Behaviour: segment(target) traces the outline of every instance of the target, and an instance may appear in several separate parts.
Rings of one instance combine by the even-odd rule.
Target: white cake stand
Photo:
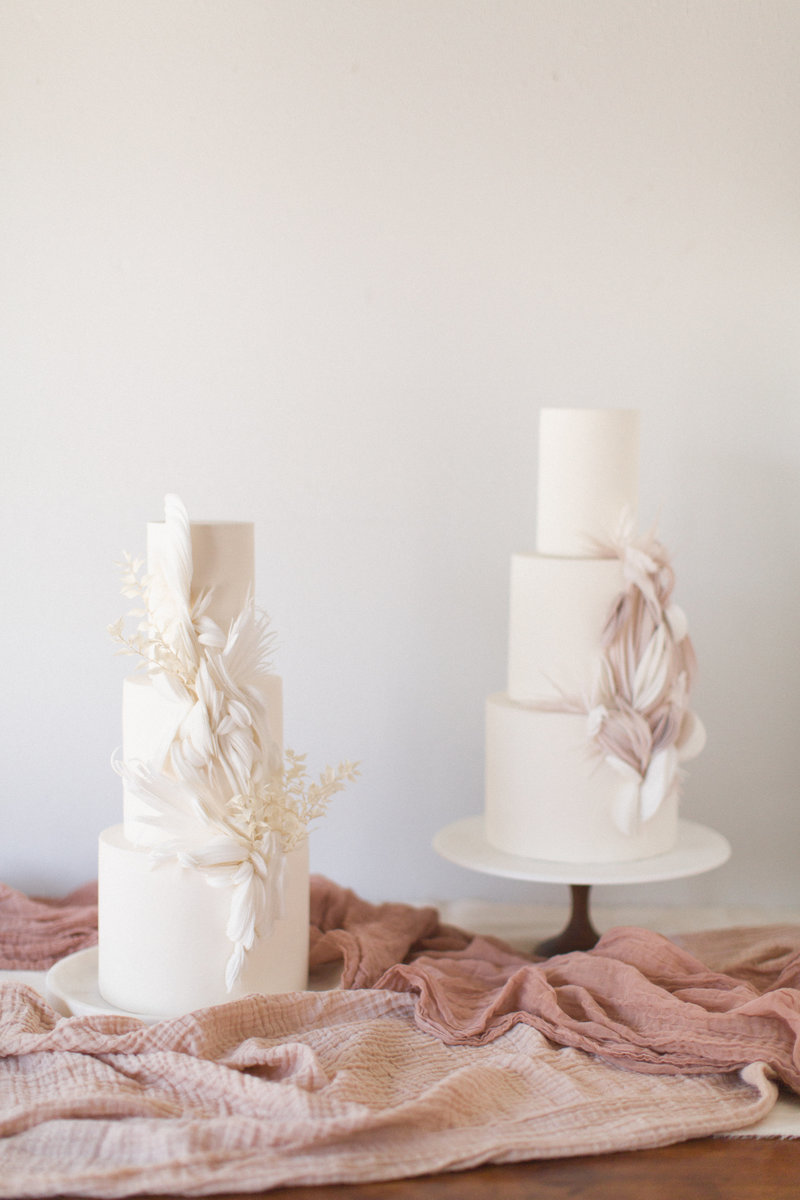
[[[491,875],[529,881],[567,884],[571,887],[572,909],[569,922],[560,934],[541,943],[535,949],[536,954],[544,957],[573,950],[586,950],[595,945],[600,936],[592,925],[589,914],[589,889],[594,884],[628,884],[664,881],[691,876],[716,868],[728,860],[731,853],[730,844],[720,833],[699,824],[685,820],[678,821],[678,835],[675,847],[667,853],[629,862],[617,863],[572,863],[533,859],[503,852],[490,845],[485,836],[484,819],[481,815],[460,820],[441,829],[433,839],[433,848],[441,857],[466,868]]]
[[[98,946],[92,946],[61,959],[48,972],[45,985],[47,1000],[55,1010],[66,1016],[114,1015],[127,1017],[149,1025],[170,1019],[167,1015],[143,1014],[117,1008],[106,1001],[100,992],[98,982]],[[327,966],[311,970],[308,978],[307,991],[328,991],[340,987],[342,968],[340,961]]]

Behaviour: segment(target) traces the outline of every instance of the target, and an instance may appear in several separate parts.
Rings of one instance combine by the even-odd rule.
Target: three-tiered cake
[[[701,724],[687,706],[695,662],[683,612],[672,602],[673,574],[663,547],[651,536],[637,539],[633,533],[638,503],[638,413],[629,410],[544,409],[540,417],[538,501],[536,553],[512,556],[507,692],[487,698],[485,828],[487,841],[501,851],[530,858],[575,863],[630,861],[664,853],[676,845],[681,762],[699,752],[705,739]]]
[[[165,521],[147,526],[147,570],[141,581],[130,563],[127,593],[145,598],[138,635],[125,645],[145,659],[147,672],[126,679],[123,686],[123,823],[102,832],[99,843],[99,989],[106,1002],[125,1011],[170,1016],[256,992],[283,992],[307,986],[309,893],[307,840],[304,829],[267,829],[264,818],[280,789],[283,754],[281,679],[268,668],[269,635],[264,617],[254,609],[254,541],[252,524],[191,524],[178,498],[167,496]],[[122,641],[121,621],[113,631]]]

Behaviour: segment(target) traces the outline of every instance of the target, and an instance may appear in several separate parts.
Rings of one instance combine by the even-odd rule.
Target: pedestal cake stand
[[[703,873],[722,865],[730,857],[731,847],[727,840],[716,831],[691,821],[679,820],[676,846],[667,853],[635,861],[619,863],[571,863],[532,859],[503,852],[490,845],[486,839],[483,815],[460,820],[443,828],[433,838],[433,848],[444,859],[472,870],[496,876],[529,881],[568,884],[571,890],[572,908],[569,922],[561,933],[536,946],[535,954],[544,957],[576,950],[587,950],[596,944],[599,935],[592,925],[589,913],[589,891],[593,884],[633,884],[666,881]]]

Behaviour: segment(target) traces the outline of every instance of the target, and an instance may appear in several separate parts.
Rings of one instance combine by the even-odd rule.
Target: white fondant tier
[[[540,554],[583,557],[591,553],[592,539],[607,541],[618,532],[621,517],[627,512],[634,521],[638,507],[639,415],[635,410],[615,409],[563,409],[542,409],[539,430],[537,533],[536,548]]]
[[[232,621],[252,599],[254,588],[254,529],[252,523],[211,522],[207,523],[192,523],[190,527],[193,565],[191,589],[192,602],[203,592],[211,592],[207,613],[226,633]],[[160,574],[165,567],[169,576],[170,551],[167,527],[164,522],[154,522],[147,525],[147,568],[149,574]]]
[[[515,554],[511,561],[508,676],[508,694],[514,700],[533,700],[585,693],[591,684],[594,666],[600,650],[600,637],[613,604],[624,584],[620,559],[569,559],[529,554]]]
[[[171,697],[149,678],[133,676],[123,680],[123,757],[126,764],[138,761],[149,764],[154,770],[163,768],[171,742],[191,710],[191,703]],[[282,679],[275,674],[263,678],[264,711],[256,731],[261,747],[272,747],[282,753],[283,733]],[[152,810],[132,789],[123,782],[123,817],[126,836],[136,845],[155,845],[168,836],[142,819],[152,815]]]
[[[486,836],[489,843],[501,851],[532,858],[575,863],[627,862],[671,851],[677,839],[677,800],[673,796],[664,801],[654,816],[632,835],[623,834],[614,823],[612,808],[626,780],[609,766],[592,758],[586,743],[586,718],[581,715],[542,713],[512,701],[506,694],[489,696],[486,707]]]
[[[152,764],[154,770],[162,770],[171,743],[181,723],[191,709],[191,704],[163,694],[149,678],[133,676],[123,680],[122,728],[123,732],[123,759],[126,763],[141,762]],[[123,818],[127,837],[134,843],[150,845],[164,839],[158,830],[151,826],[140,822],[143,817],[152,816],[152,811],[123,780]]]
[[[309,914],[309,884],[307,840],[286,857],[285,918],[275,921],[271,936],[258,939],[247,955],[242,973],[230,992],[225,987],[225,968],[233,947],[225,932],[231,904],[231,888],[211,886],[197,869],[186,868],[171,860],[154,864],[147,851],[131,845],[120,824],[102,832],[99,843],[99,990],[108,1004],[136,1013],[175,1016],[198,1008],[226,1002],[252,992],[275,993],[306,989],[308,970]]]

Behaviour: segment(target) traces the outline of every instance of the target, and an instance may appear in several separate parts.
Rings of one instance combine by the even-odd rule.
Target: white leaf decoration
[[[677,643],[683,640],[688,635],[688,621],[686,615],[681,607],[676,604],[670,604],[665,613],[666,619],[672,634],[673,640]]]
[[[205,615],[195,619],[195,624],[198,631],[198,640],[203,645],[220,649],[224,648],[226,641],[226,637],[219,625],[210,618]]]
[[[668,646],[663,621],[656,628],[643,654],[636,667],[632,687],[632,704],[638,711],[644,712],[654,704],[665,689],[669,667]]]
[[[588,712],[587,721],[587,734],[591,739],[598,733],[602,727],[603,723],[608,716],[608,711],[605,705],[599,704]]]
[[[237,981],[243,969],[245,962],[245,949],[240,943],[236,943],[227,964],[225,972],[225,983],[227,991],[231,992]]]
[[[612,817],[617,828],[626,836],[632,836],[639,832],[640,824],[640,786],[638,780],[629,780],[616,791],[612,806]]]
[[[678,740],[676,744],[679,757],[682,761],[693,758],[700,754],[706,743],[707,737],[705,728],[702,722],[694,712],[688,710],[683,717]]]
[[[646,821],[655,815],[663,801],[671,792],[674,786],[677,767],[677,754],[673,746],[656,753],[651,760],[640,790],[640,816],[642,821]]]
[[[191,604],[191,584],[193,568],[190,525],[187,511],[178,496],[168,495],[165,499],[165,526],[163,551],[158,557],[158,570],[151,579],[149,613],[151,621],[184,667],[189,668],[197,663],[197,637],[192,623]]]

